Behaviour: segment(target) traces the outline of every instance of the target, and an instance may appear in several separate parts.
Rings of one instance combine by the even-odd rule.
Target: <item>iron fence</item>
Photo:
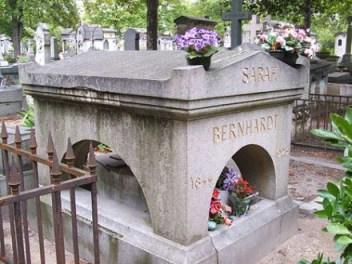
[[[36,218],[36,226],[39,244],[40,258],[41,263],[45,264],[45,243],[43,231],[43,222],[40,197],[46,195],[51,195],[54,240],[55,244],[56,260],[58,264],[65,264],[66,259],[64,239],[64,225],[62,211],[61,191],[70,191],[70,206],[71,212],[72,238],[74,262],[76,264],[80,263],[77,222],[75,189],[82,186],[89,186],[91,191],[92,221],[92,229],[93,227],[92,239],[94,247],[94,263],[99,264],[98,216],[97,212],[96,163],[95,156],[92,143],[90,147],[89,156],[87,165],[88,171],[81,170],[73,166],[75,158],[70,139],[68,139],[67,151],[64,158],[67,164],[60,164],[56,152],[51,135],[49,135],[47,150],[48,158],[43,158],[37,155],[37,143],[34,132],[31,133],[30,144],[29,150],[23,150],[21,137],[18,126],[16,127],[15,140],[15,146],[8,144],[8,135],[6,127],[3,121],[1,132],[1,141],[0,146],[7,189],[7,195],[0,198],[0,258],[3,262],[8,263],[30,264],[32,262],[28,220],[27,201],[34,199]],[[25,188],[23,171],[23,159],[27,159],[32,162],[34,188],[28,189]],[[38,164],[42,164],[48,168],[48,175],[50,172],[50,184],[46,186],[40,186],[38,176]],[[5,209],[8,209],[8,219],[10,226],[12,253],[8,251],[5,244],[4,225]],[[64,174],[69,176],[67,180],[63,179]]]
[[[352,105],[352,97],[346,96],[327,95],[317,94],[310,94],[309,99],[302,99],[296,100],[293,109],[293,121],[292,144],[298,145],[322,148],[326,149],[331,147],[323,143],[321,139],[314,137],[311,133],[311,129],[319,129],[332,130],[332,126],[330,120],[330,114],[335,113],[342,115],[344,115],[346,108]]]

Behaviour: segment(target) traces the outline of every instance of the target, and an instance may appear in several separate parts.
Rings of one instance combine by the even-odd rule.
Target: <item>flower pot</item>
[[[292,53],[281,50],[277,50],[275,51],[269,51],[270,55],[274,57],[291,66],[295,66],[296,64],[297,58],[298,60],[298,56],[296,53]]]
[[[235,216],[241,216],[247,213],[250,207],[251,199],[251,197],[247,197],[243,198],[237,197],[233,192],[229,197],[229,198],[233,212],[231,213]]]
[[[202,57],[188,58],[187,56],[187,61],[188,65],[202,65],[206,71],[208,71],[210,67],[211,63],[211,56],[205,56],[207,57]]]

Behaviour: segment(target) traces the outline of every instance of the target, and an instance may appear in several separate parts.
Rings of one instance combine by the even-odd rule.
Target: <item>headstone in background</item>
[[[182,35],[188,30],[194,27],[202,28],[210,30],[214,30],[214,29],[217,24],[217,22],[213,20],[211,20],[206,17],[201,17],[185,16],[181,16],[177,18],[174,21],[176,25],[176,32],[178,35]]]
[[[57,60],[59,59],[58,52],[58,43],[56,38],[55,37],[51,37],[50,42],[50,47],[51,59],[53,60]]]
[[[95,25],[83,24],[77,29],[76,44],[77,42],[77,53],[80,54],[86,52],[90,50],[103,50],[104,34],[102,27],[98,26],[100,25]]]
[[[159,37],[158,44],[159,45],[158,49],[162,51],[167,51],[176,50],[175,41],[174,37],[169,35],[163,35]]]
[[[12,39],[7,36],[3,34],[1,35],[0,36],[0,53],[5,54],[9,54],[7,53],[13,52],[13,45],[11,40]]]
[[[43,65],[44,65],[50,62],[50,35],[47,24],[41,23],[40,23],[37,28],[35,35],[36,45],[36,51],[35,60],[38,64]]]
[[[348,18],[348,27],[347,31],[346,48],[345,53],[343,56],[340,66],[348,68],[351,73],[352,73],[352,33],[352,16],[351,16],[349,17]]]
[[[78,53],[77,52],[76,34],[76,30],[75,30],[72,28],[66,28],[62,31],[61,35],[61,39],[62,51],[65,57],[66,56],[73,56]]]
[[[26,55],[31,58],[33,58],[35,54],[34,49],[34,43],[32,39],[28,39],[27,42],[27,53]]]
[[[138,31],[137,33],[137,30],[130,28],[126,30],[126,31],[124,34],[124,50],[138,50],[140,49],[139,45],[140,35]]]
[[[6,66],[10,65],[9,64],[4,58],[0,50],[0,67]]]
[[[342,58],[345,53],[346,49],[346,39],[347,35],[346,32],[339,32],[335,34],[335,47],[334,52],[335,50],[335,55],[341,58]]]
[[[103,37],[104,35],[103,44],[103,50],[110,51],[116,51],[117,49],[117,31],[111,28],[103,28]]]
[[[260,19],[258,16],[254,15],[252,15],[252,18],[248,24],[243,25],[242,30],[243,28],[242,39],[242,43],[255,43],[256,38],[259,32],[260,33],[261,32],[263,28],[263,24],[261,22],[260,24]]]
[[[246,20],[250,20],[252,15],[250,12],[244,11],[242,9],[243,4],[243,0],[232,0],[232,7],[231,12],[225,13],[223,16],[223,20],[226,21],[231,21],[231,48],[233,49],[242,44],[242,21]]]

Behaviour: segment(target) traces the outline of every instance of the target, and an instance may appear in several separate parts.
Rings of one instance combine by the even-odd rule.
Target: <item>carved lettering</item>
[[[216,143],[221,142],[220,128],[218,127],[214,127],[213,130],[213,142]]]
[[[248,72],[249,68],[243,68],[242,71],[242,82],[246,84],[249,83],[249,77]]]
[[[230,140],[234,140],[241,137],[254,135],[255,134],[264,133],[278,128],[278,121],[279,117],[278,113],[273,115],[270,115],[253,119],[249,119],[227,124],[217,127],[213,127],[213,139],[214,143],[218,143]]]
[[[263,67],[261,66],[259,67],[246,67],[242,69],[242,82],[246,84],[251,83],[273,81],[277,81],[279,78],[280,68],[276,66],[267,66]]]
[[[213,182],[213,178],[210,177],[202,179],[202,178],[198,176],[196,177],[190,177],[191,184],[191,188],[195,190],[197,190],[204,187],[211,186],[212,186]]]

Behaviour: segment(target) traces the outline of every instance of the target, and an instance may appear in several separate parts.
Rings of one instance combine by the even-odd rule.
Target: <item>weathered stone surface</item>
[[[0,116],[5,116],[10,114],[14,114],[19,112],[22,110],[23,94],[22,88],[19,86],[7,86],[3,88],[0,88]]]
[[[258,221],[257,229],[248,230],[248,241],[259,243],[262,239],[256,236],[256,232],[264,237],[268,234],[264,220],[269,217],[272,236],[278,235],[278,223],[290,225],[295,222],[295,207],[286,199],[292,111],[292,102],[301,96],[308,83],[308,68],[303,65],[294,69],[263,52],[255,50],[246,50],[241,52],[222,52],[214,56],[211,70],[207,72],[200,66],[185,66],[184,52],[97,52],[81,55],[63,62],[52,63],[45,67],[25,66],[21,71],[21,79],[27,93],[34,96],[36,107],[36,117],[40,122],[37,131],[37,139],[44,142],[51,130],[59,156],[64,157],[66,138],[71,137],[73,143],[89,140],[105,143],[126,162],[141,187],[150,213],[152,227],[146,227],[150,232],[147,237],[162,237],[160,244],[175,243],[178,247],[191,249],[180,253],[183,258],[190,260],[193,253],[197,255],[197,245],[209,239],[207,227],[210,201],[215,184],[228,160],[233,158],[244,177],[253,183],[266,202],[279,209],[274,213],[270,206],[256,215],[254,222]],[[226,263],[221,256],[229,254],[234,258],[243,254],[251,254],[251,250],[238,246],[238,241],[233,240],[217,255],[221,263]],[[282,240],[273,240],[256,255],[261,256]],[[138,226],[138,217],[126,217],[127,226]],[[103,220],[101,225],[118,233],[113,227]],[[117,211],[121,205],[105,204],[110,209],[115,207]],[[45,156],[45,146],[37,150]],[[203,263],[215,263],[214,257],[210,257],[211,261]],[[144,246],[131,243],[137,248]],[[287,228],[285,236],[292,230]],[[197,263],[191,261],[176,263]],[[209,256],[215,251],[208,250]],[[42,182],[48,180],[42,176]]]

